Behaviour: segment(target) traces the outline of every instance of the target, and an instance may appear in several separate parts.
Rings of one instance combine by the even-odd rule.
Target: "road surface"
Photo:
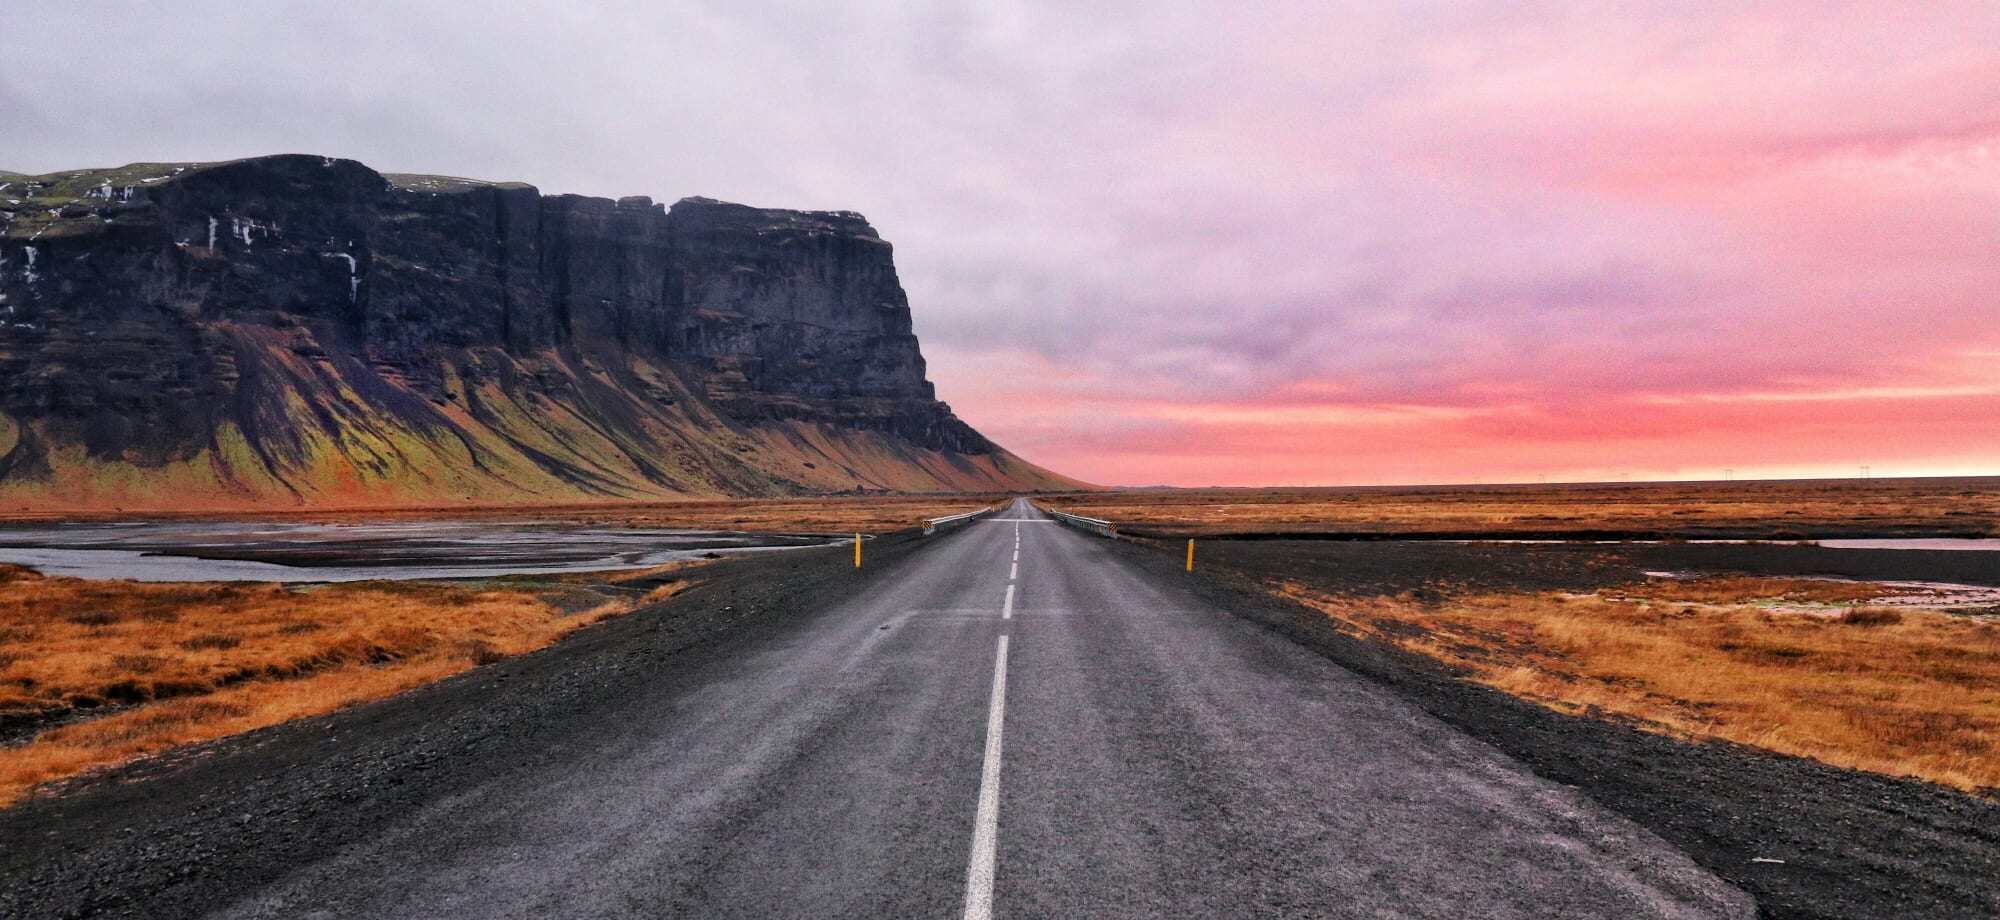
[[[1751,917],[1752,903],[1649,832],[1530,772],[1371,683],[1132,566],[1109,542],[1058,526],[1019,500],[1007,511],[944,535],[856,596],[668,683],[625,726],[401,815],[330,857],[298,868],[245,900],[215,906],[216,917],[1533,917]]]

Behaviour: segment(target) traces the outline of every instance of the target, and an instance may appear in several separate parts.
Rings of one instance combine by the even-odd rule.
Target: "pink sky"
[[[1213,315],[1166,319],[1179,342],[1145,327],[1130,332],[1131,351],[1100,362],[953,344],[933,352],[941,389],[969,419],[1033,459],[1098,483],[1307,484],[1784,476],[2000,474],[2000,39],[1992,7],[1813,3],[1733,13],[1734,6],[1542,17],[1503,13],[1385,34],[1358,65],[1341,37],[1311,27],[1272,35],[1254,66],[1283,72],[1289,99],[1213,110],[1158,155],[1197,165],[1221,145],[1241,182],[1169,183],[1157,209],[1214,227],[1213,236],[1173,235],[1185,264],[1142,263],[1164,302],[1201,300]],[[1233,223],[1277,212],[1286,232]]]
[[[156,9],[82,0],[36,8],[34,27],[1,34],[0,123],[10,126],[6,168],[22,170],[295,151],[351,156],[382,169],[530,180],[548,191],[718,197],[764,205],[859,209],[892,241],[938,390],[968,421],[1028,459],[1105,484],[1342,483],[1804,475],[2000,473],[2000,4],[1951,2],[1303,3],[826,3],[614,0],[492,18],[469,0],[462,15],[405,16],[392,4],[238,4],[207,0]],[[108,16],[149,39],[87,69],[61,36],[92,36]]]

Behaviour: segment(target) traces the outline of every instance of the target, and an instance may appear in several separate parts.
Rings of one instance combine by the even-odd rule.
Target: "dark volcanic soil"
[[[2000,803],[1919,782],[1854,771],[1726,743],[1688,743],[1641,731],[1624,723],[1564,715],[1454,677],[1432,660],[1337,632],[1323,613],[1271,596],[1259,588],[1270,579],[1295,579],[1321,590],[1360,595],[1417,591],[1586,589],[1640,579],[1646,569],[1703,570],[2000,584],[1992,552],[1830,550],[1808,546],[1500,544],[1299,540],[1216,541],[1199,543],[1198,590],[1212,601],[1307,645],[1344,666],[1379,680],[1444,720],[1508,753],[1543,776],[1573,786],[1650,829],[1756,899],[1763,915],[1775,918],[2000,918]],[[1128,549],[1165,577],[1180,575],[1182,543]]]
[[[1394,594],[1414,590],[1585,590],[1644,579],[1647,571],[1683,571],[2000,585],[2000,551],[1838,549],[1799,544],[1593,543],[1528,543],[1389,540],[1259,539],[1199,539],[1198,556],[1204,561],[1264,577],[1307,581],[1329,592],[1363,595]],[[1184,543],[1161,541],[1178,552]]]
[[[1978,585],[2000,585],[2000,551],[1951,551],[1891,549],[1848,549],[1786,544],[1643,544],[1620,547],[1620,555],[1647,570],[1683,570],[1771,575],[1827,576],[1874,580],[1928,581]]]

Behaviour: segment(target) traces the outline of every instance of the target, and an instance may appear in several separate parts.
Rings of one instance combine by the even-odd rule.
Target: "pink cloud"
[[[1341,101],[1331,121],[1298,120],[1283,100],[1206,116],[1203,129],[1181,131],[1209,199],[1154,198],[1208,234],[1162,219],[1128,238],[1136,248],[1186,261],[1154,267],[1178,286],[1168,298],[1211,311],[1214,323],[1169,317],[1166,336],[1136,336],[1157,363],[1107,349],[1079,353],[1096,375],[1068,374],[1062,386],[946,380],[971,418],[1047,462],[1100,482],[1220,483],[1656,476],[1851,474],[1864,463],[1883,473],[2000,472],[2000,259],[2000,12],[1987,5],[1709,8],[1627,6],[1547,18],[1492,10],[1385,50],[1408,68]],[[1221,146],[1256,180],[1238,188],[1212,174],[1208,151]],[[1314,48],[1325,36],[1305,29],[1284,43]],[[1279,56],[1284,64],[1311,69],[1304,54]],[[1202,353],[1252,358],[1247,369]]]

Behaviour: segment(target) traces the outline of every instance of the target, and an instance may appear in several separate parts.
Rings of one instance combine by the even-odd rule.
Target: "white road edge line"
[[[986,735],[986,743],[980,791],[968,870],[963,917],[967,920],[991,920],[995,858],[997,846],[997,827],[1008,648],[1009,636],[999,636]]]
[[[1002,619],[1010,619],[1012,611],[1015,591],[1015,586],[1011,584],[1007,586],[1003,608]]]
[[[1015,580],[1018,576],[1018,562],[1010,563],[1010,581]]]

